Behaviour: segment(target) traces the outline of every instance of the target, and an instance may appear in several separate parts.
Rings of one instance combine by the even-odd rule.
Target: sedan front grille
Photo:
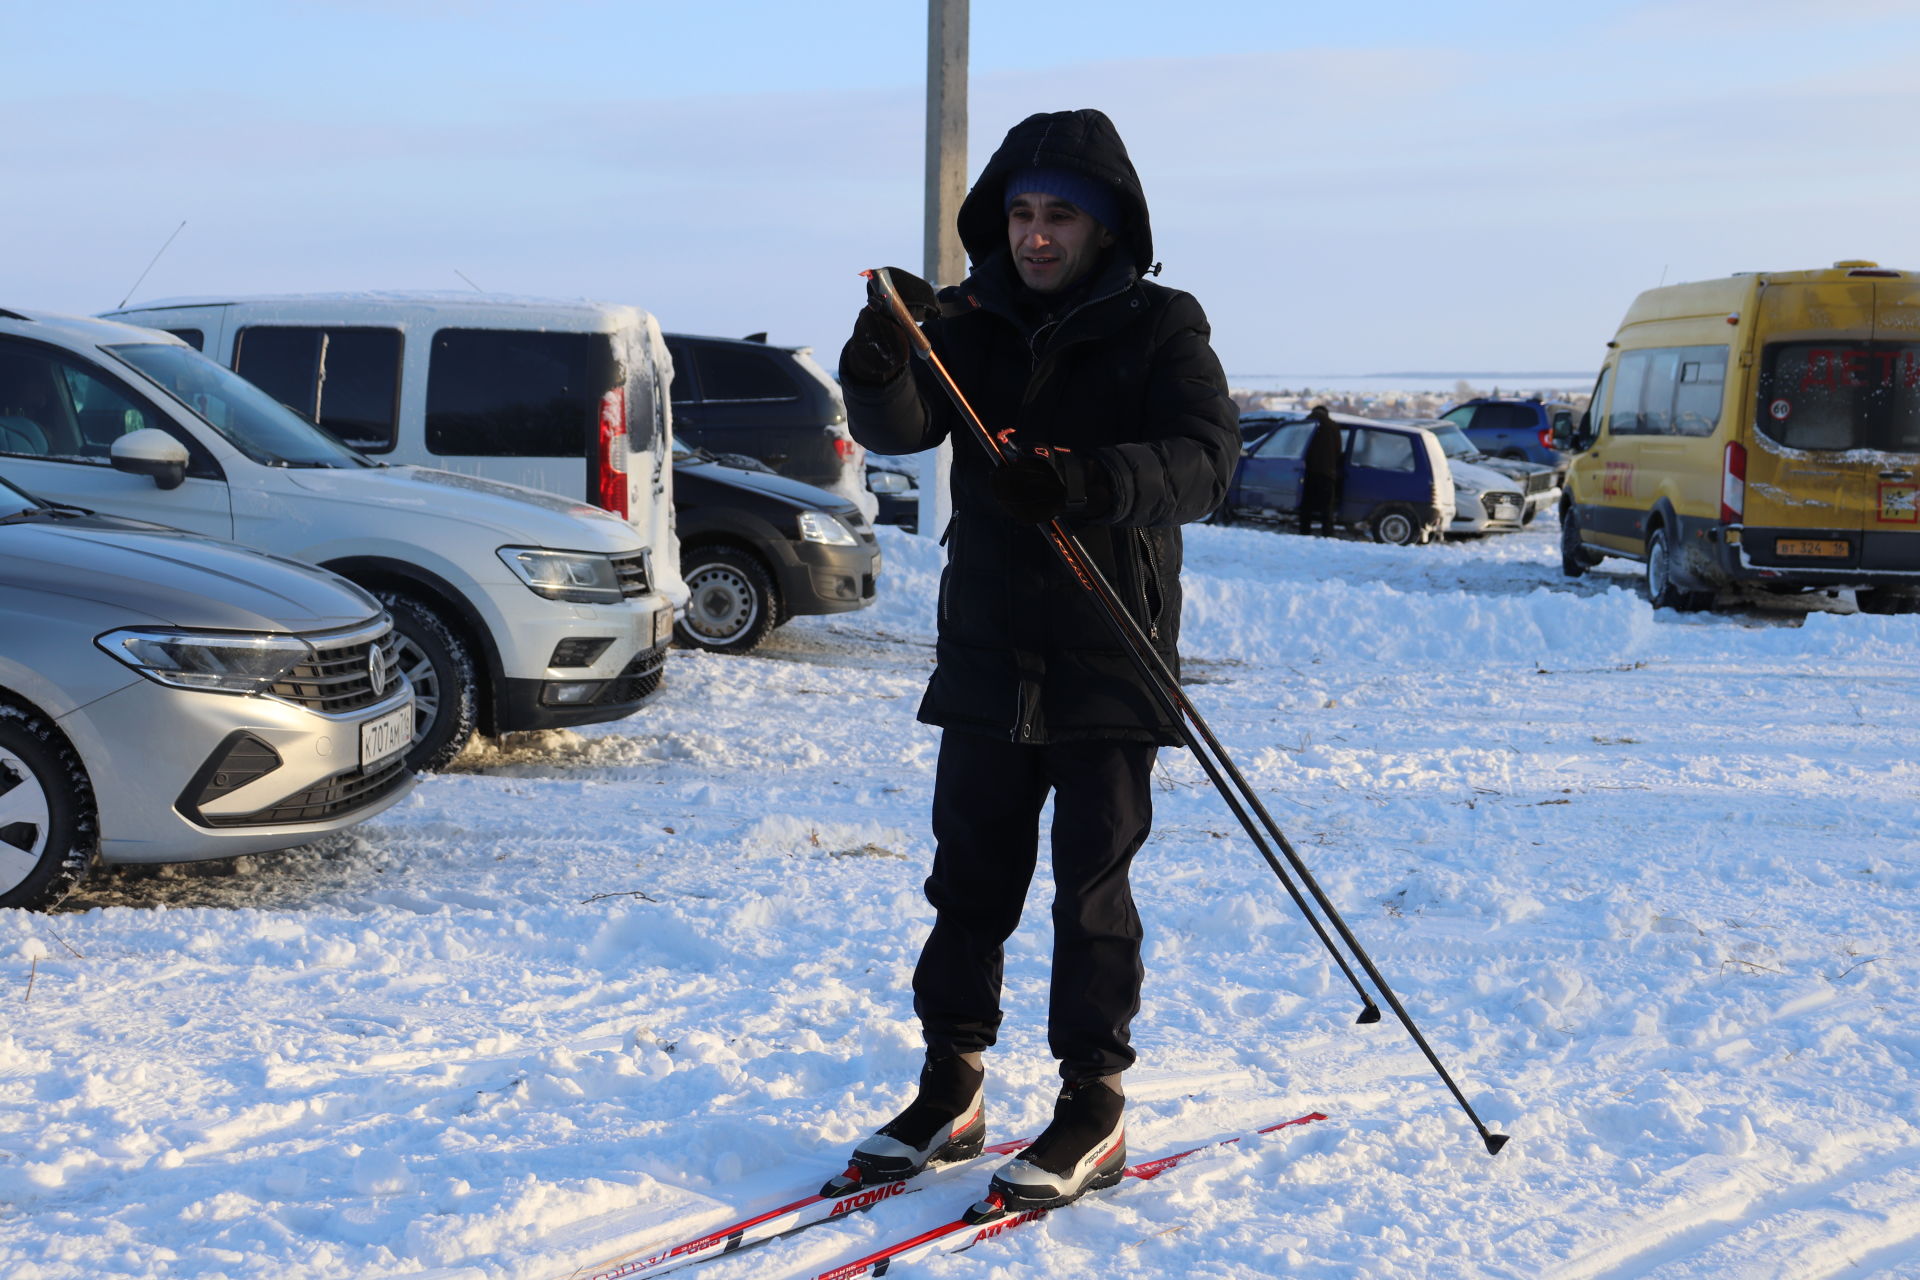
[[[1523,501],[1520,494],[1504,491],[1482,493],[1481,501],[1488,519],[1498,518],[1495,513],[1502,504],[1512,506],[1517,512],[1523,508]]]
[[[1544,492],[1553,487],[1553,473],[1549,471],[1542,471],[1529,474],[1525,478],[1525,492],[1528,497]]]
[[[384,619],[378,628],[359,628],[354,633],[332,637],[305,637],[315,652],[267,690],[271,697],[327,715],[348,714],[389,699],[400,680],[396,637],[389,621]]]

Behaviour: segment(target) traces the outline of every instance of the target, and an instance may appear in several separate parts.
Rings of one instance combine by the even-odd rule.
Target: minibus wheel
[[[1857,607],[1861,613],[1881,615],[1906,614],[1920,612],[1920,594],[1907,590],[1892,588],[1857,589],[1855,596]]]
[[[85,876],[98,849],[91,784],[75,751],[51,723],[21,707],[0,703],[0,908],[44,909],[60,901]]]
[[[1671,608],[1681,612],[1703,610],[1711,605],[1714,593],[1710,591],[1690,590],[1679,586],[1673,579],[1674,553],[1669,532],[1665,527],[1656,527],[1647,542],[1646,579],[1649,601],[1654,609]]]
[[[1561,567],[1564,577],[1577,578],[1599,563],[1600,557],[1582,543],[1576,518],[1570,509],[1561,514]]]

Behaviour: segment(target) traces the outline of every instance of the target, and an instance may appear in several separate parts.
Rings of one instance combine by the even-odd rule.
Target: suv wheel
[[[1423,540],[1421,524],[1412,511],[1403,506],[1393,505],[1383,508],[1374,514],[1369,521],[1369,531],[1375,542],[1401,546],[1413,545]]]
[[[49,722],[18,707],[0,704],[0,908],[45,908],[58,902],[86,875],[98,845],[90,783],[76,754]]]
[[[1684,612],[1705,609],[1711,605],[1714,592],[1687,589],[1678,585],[1673,578],[1675,554],[1672,547],[1670,532],[1664,527],[1658,527],[1652,532],[1647,545],[1646,578],[1649,601],[1654,609],[1669,608]]]
[[[416,711],[413,741],[407,753],[407,765],[417,773],[440,770],[460,754],[475,732],[477,700],[475,670],[464,641],[431,607],[410,596],[388,591],[374,593],[392,616],[398,639],[398,665],[413,685]]]
[[[682,552],[682,575],[691,592],[689,607],[676,624],[675,635],[684,645],[719,653],[743,654],[755,649],[782,620],[781,603],[769,573],[757,557],[731,546],[708,546]]]

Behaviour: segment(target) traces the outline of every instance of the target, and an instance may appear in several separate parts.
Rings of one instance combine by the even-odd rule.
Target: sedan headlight
[[[549,599],[577,603],[619,603],[623,598],[618,573],[610,557],[604,554],[560,551],[538,548],[505,547],[498,550],[499,557],[536,593]]]
[[[285,677],[312,652],[310,646],[296,637],[254,634],[135,629],[123,629],[100,636],[95,642],[102,650],[155,682],[181,688],[244,695],[263,692]]]
[[[833,546],[858,546],[858,538],[842,521],[825,512],[807,510],[799,513],[798,520],[799,533],[802,540]]]

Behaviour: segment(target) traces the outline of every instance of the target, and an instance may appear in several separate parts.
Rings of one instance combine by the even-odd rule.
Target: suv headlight
[[[807,510],[799,513],[798,520],[799,533],[802,540],[833,546],[858,546],[858,538],[841,520],[825,512]]]
[[[135,629],[122,629],[99,636],[95,643],[105,652],[157,683],[188,689],[245,695],[261,693],[286,676],[312,652],[310,646],[296,637],[254,634]]]
[[[561,551],[538,548],[503,547],[496,553],[534,592],[549,599],[577,603],[619,603],[623,598],[618,574],[610,557],[604,554]]]
[[[870,491],[876,494],[894,494],[907,492],[915,488],[909,477],[904,474],[897,472],[876,469],[867,472],[868,486]]]

